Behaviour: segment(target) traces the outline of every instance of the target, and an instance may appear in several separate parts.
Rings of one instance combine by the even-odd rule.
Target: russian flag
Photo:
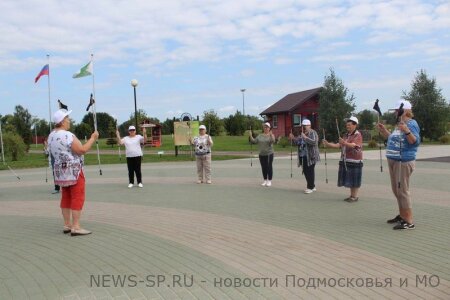
[[[49,74],[49,66],[47,63],[42,69],[35,79],[35,83],[39,80],[41,76],[46,75],[48,76]]]

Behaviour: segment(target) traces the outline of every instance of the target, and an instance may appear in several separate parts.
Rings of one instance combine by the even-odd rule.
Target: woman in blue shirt
[[[388,162],[392,190],[397,199],[400,214],[386,222],[392,224],[398,223],[392,228],[396,230],[409,229],[414,229],[411,200],[409,189],[409,180],[411,175],[415,168],[415,162],[417,150],[420,143],[420,129],[418,123],[413,119],[412,106],[410,101],[402,100],[397,103],[396,111],[399,121],[397,125],[392,133],[387,130],[383,124],[378,123],[377,126],[381,134],[388,139],[386,150],[386,155]]]

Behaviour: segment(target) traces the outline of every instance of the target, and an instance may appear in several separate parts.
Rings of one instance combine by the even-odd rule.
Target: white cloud
[[[245,69],[240,71],[240,75],[244,77],[250,77],[254,75],[255,73],[255,71],[251,69]]]

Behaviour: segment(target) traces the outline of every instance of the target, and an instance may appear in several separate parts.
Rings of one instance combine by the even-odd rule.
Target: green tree
[[[93,128],[89,124],[81,122],[80,124],[74,126],[73,132],[80,140],[84,140],[85,138],[89,138],[93,131]]]
[[[262,130],[262,124],[264,120],[260,117],[256,116],[248,116],[249,119],[247,125],[248,123],[248,130],[251,126],[252,130]]]
[[[437,88],[436,78],[429,79],[425,71],[423,70],[417,73],[411,85],[411,90],[408,92],[403,91],[403,98],[411,102],[413,106],[414,117],[421,128],[421,137],[433,140],[438,140],[442,135],[446,134],[448,127],[448,121],[450,113],[450,109],[449,104],[443,96],[441,92],[441,88]]]
[[[247,128],[246,127],[247,122],[246,117],[242,115],[243,114],[239,111],[238,110],[235,114],[223,119],[223,123],[226,131],[227,131],[228,135],[236,136],[240,136],[244,134]]]
[[[48,136],[50,132],[50,128],[48,123],[47,120],[43,119],[38,119],[38,118],[33,120],[33,136],[36,132],[38,136]],[[35,131],[34,127],[36,127],[36,131]]]
[[[161,123],[162,128],[161,129],[163,135],[168,135],[173,133],[173,124],[175,120],[174,118],[172,119],[167,118],[164,122]]]
[[[2,127],[3,132],[9,132],[16,133],[16,130],[13,124],[13,119],[14,119],[13,115],[9,114],[1,117]]]
[[[319,118],[320,126],[326,130],[326,136],[328,141],[337,141],[338,137],[336,125],[336,119],[338,122],[338,126],[342,135],[345,125],[344,118],[349,117],[355,109],[354,98],[353,94],[349,95],[349,91],[344,85],[341,79],[336,76],[334,70],[330,68],[330,75],[325,76],[323,88],[320,93],[319,104],[320,102],[319,113]]]
[[[15,106],[15,111],[13,115],[12,125],[14,126],[17,133],[18,134],[22,137],[23,141],[27,146],[27,150],[32,140],[32,134],[31,130],[32,122],[32,117],[28,110],[19,105]]]
[[[212,136],[216,136],[221,135],[224,131],[223,121],[218,117],[217,113],[213,110],[208,110],[210,111],[205,111],[202,118],[202,124],[204,124],[207,128],[208,133]]]
[[[381,118],[385,124],[392,125],[394,125],[396,122],[396,117],[395,113],[391,112],[385,112],[382,116]]]
[[[367,130],[371,130],[374,128],[375,116],[374,112],[366,109],[358,113],[357,115],[359,122],[359,128],[362,129]]]
[[[107,137],[108,135],[109,126],[110,122],[115,122],[114,118],[110,115],[107,113],[102,112],[98,112],[96,113],[97,121],[97,129],[101,138],[103,137]],[[82,120],[82,124],[83,123],[89,124],[92,129],[94,129],[94,127],[93,114],[90,112],[84,116]]]
[[[106,143],[107,145],[111,145],[111,147],[112,147],[117,144],[116,131],[116,121],[112,122],[110,122],[108,129],[108,133],[107,138],[108,136]]]

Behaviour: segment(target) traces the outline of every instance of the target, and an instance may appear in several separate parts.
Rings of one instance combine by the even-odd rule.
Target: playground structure
[[[139,126],[142,128],[146,128],[146,141],[144,145],[144,146],[155,147],[160,147],[162,144],[161,124],[156,124],[152,123],[148,120],[146,120]]]

